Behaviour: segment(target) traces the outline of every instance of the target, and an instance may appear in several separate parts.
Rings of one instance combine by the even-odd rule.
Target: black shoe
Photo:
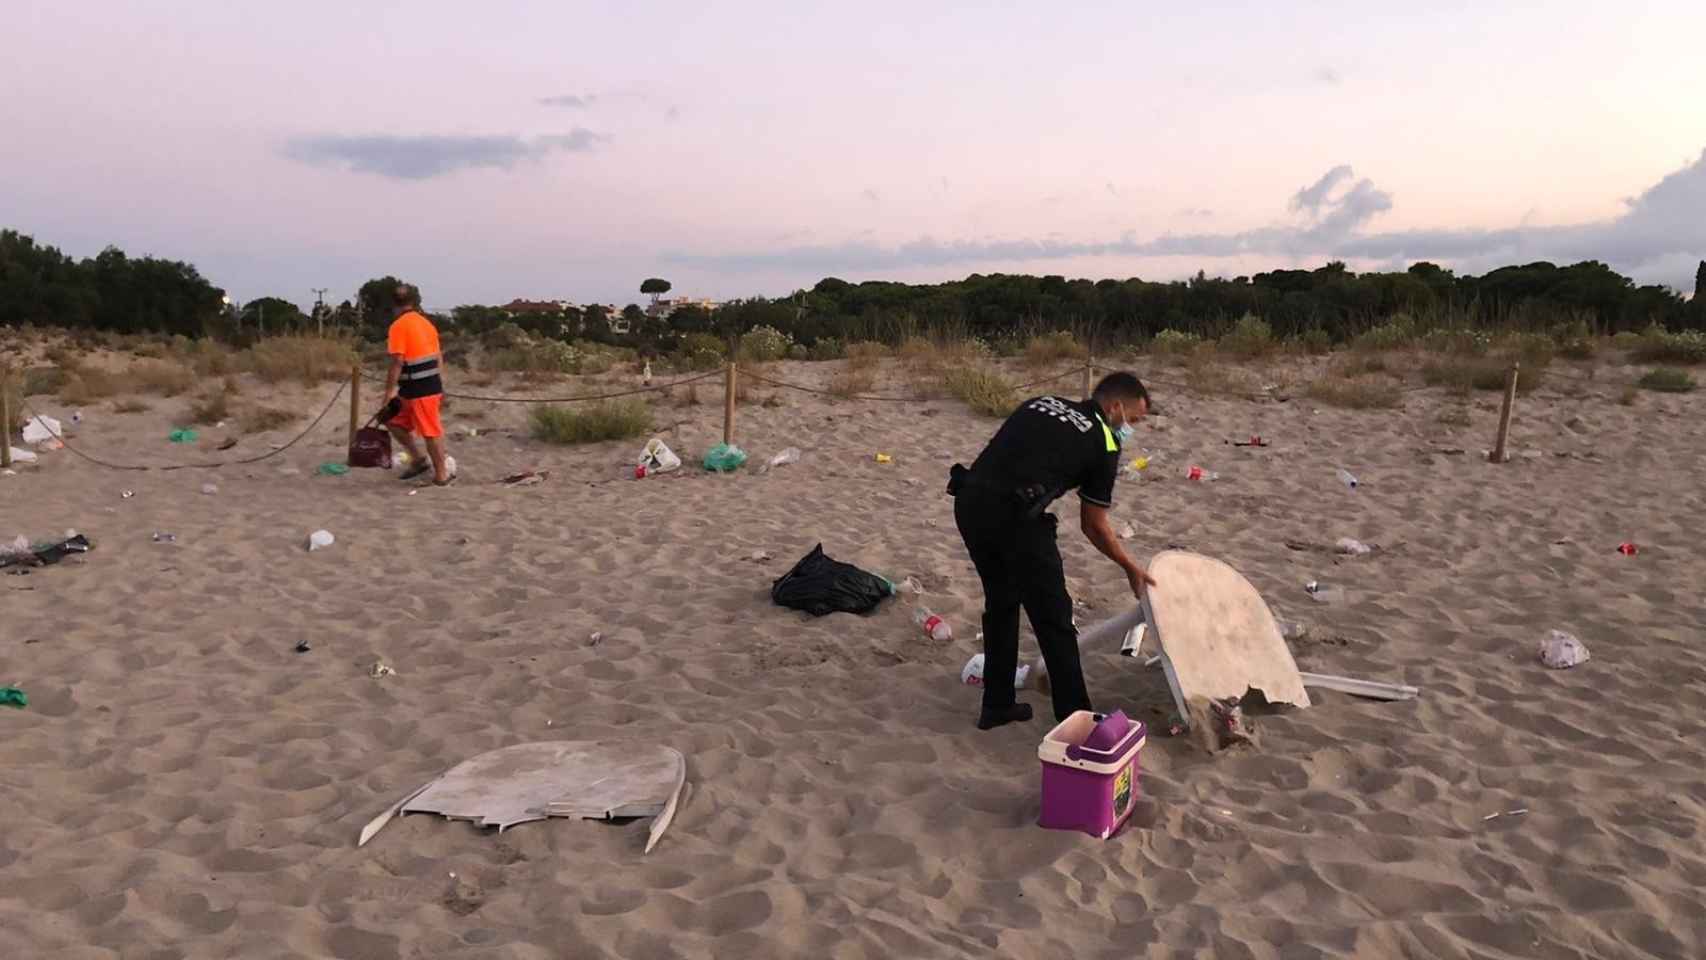
[[[1024,703],[1017,703],[1004,709],[993,711],[983,710],[977,723],[978,730],[988,730],[1012,722],[1024,722],[1032,719],[1033,713],[1031,705]]]

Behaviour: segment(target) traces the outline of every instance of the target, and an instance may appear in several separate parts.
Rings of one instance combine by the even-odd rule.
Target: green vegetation
[[[1013,387],[996,373],[980,366],[967,365],[948,370],[945,379],[945,385],[949,394],[963,402],[974,412],[987,417],[1000,418],[1010,415],[1018,403]]]
[[[1687,371],[1674,368],[1657,368],[1647,372],[1637,380],[1637,385],[1643,389],[1662,392],[1689,392],[1696,388],[1696,383]]]
[[[1397,384],[1387,380],[1368,377],[1346,377],[1329,374],[1311,382],[1305,392],[1310,398],[1329,405],[1351,409],[1391,409],[1402,406],[1402,393]]]
[[[531,434],[534,438],[554,444],[580,444],[637,437],[652,432],[654,424],[652,413],[644,402],[636,399],[624,399],[576,407],[549,405],[533,406],[530,413]]]
[[[1706,333],[1699,330],[1688,330],[1674,333],[1655,326],[1648,328],[1630,344],[1630,357],[1637,362],[1691,365],[1706,363]]]

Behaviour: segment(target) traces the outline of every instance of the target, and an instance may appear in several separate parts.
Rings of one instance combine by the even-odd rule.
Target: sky
[[[0,224],[82,257],[106,247],[189,261],[235,298],[346,299],[369,277],[393,274],[418,283],[430,308],[527,298],[632,303],[645,277],[668,278],[677,294],[718,298],[785,295],[827,276],[931,282],[997,272],[1163,280],[1346,261],[1359,270],[1401,268],[1421,258],[1473,273],[1511,262],[1602,260],[1635,277],[1688,291],[1706,253],[1706,3],[1677,2],[1398,3],[887,2],[576,3],[181,0],[2,0],[8,40],[0,74]]]

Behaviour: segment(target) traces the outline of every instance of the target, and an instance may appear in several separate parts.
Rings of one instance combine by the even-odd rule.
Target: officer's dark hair
[[[418,307],[420,303],[418,288],[410,284],[399,283],[392,292],[392,302],[395,307]]]
[[[1100,380],[1092,392],[1092,399],[1100,402],[1110,400],[1142,400],[1147,404],[1150,400],[1148,391],[1136,375],[1126,370],[1109,374]]]

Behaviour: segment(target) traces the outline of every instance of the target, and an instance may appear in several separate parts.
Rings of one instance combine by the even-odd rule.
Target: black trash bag
[[[813,616],[821,616],[835,612],[863,614],[872,610],[893,593],[888,581],[852,565],[834,560],[826,556],[820,543],[788,572],[774,582],[772,589],[772,599],[778,605],[804,611]]]

